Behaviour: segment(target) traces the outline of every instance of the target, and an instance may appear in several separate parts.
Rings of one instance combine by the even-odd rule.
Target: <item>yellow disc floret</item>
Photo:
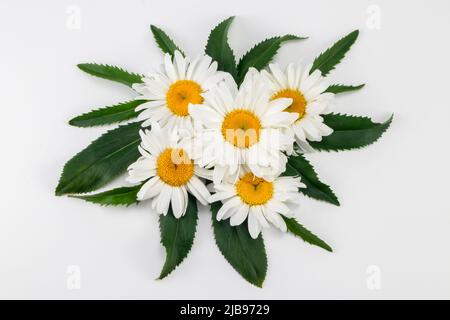
[[[268,202],[273,196],[273,183],[257,177],[250,173],[246,173],[236,184],[236,190],[238,195],[242,200],[244,202],[249,205],[262,205]]]
[[[302,119],[305,114],[307,103],[307,102],[304,96],[299,90],[295,89],[283,89],[274,94],[271,98],[271,100],[274,100],[280,98],[291,98],[293,101],[289,107],[284,110],[284,111],[289,112],[298,113],[299,115],[298,119]]]
[[[201,96],[202,90],[201,86],[197,82],[190,80],[180,80],[173,83],[169,88],[166,94],[166,102],[168,107],[173,114],[180,116],[185,116],[189,115],[188,108],[189,103],[194,104],[199,104],[203,103],[203,97]]]
[[[194,165],[191,159],[189,159],[186,152],[182,149],[176,149],[168,148],[161,152],[157,160],[157,173],[161,180],[167,184],[177,187],[184,185],[190,180],[194,173]]]
[[[223,136],[225,140],[237,147],[242,148],[247,148],[259,141],[260,131],[261,127],[261,123],[259,119],[253,112],[246,110],[239,109],[231,112],[226,115],[222,123],[221,131]]]

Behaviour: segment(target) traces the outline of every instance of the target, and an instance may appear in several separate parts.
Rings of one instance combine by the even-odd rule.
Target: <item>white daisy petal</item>
[[[227,219],[227,218],[233,214],[234,214],[233,210],[235,210],[241,206],[242,205],[241,200],[237,197],[233,197],[225,202],[219,210],[217,214],[216,219],[219,221]]]
[[[186,206],[187,198],[185,198],[182,188],[173,188],[172,190],[171,203],[172,210],[174,215],[177,219],[184,215]]]
[[[157,213],[162,214],[167,214],[169,207],[171,199],[172,193],[172,187],[166,184],[164,184],[161,190],[159,196],[153,201],[156,201],[156,209]]]
[[[266,219],[276,227],[282,231],[285,232],[287,231],[287,227],[285,222],[278,213],[276,213],[270,210],[264,210],[264,215]]]
[[[250,234],[253,239],[256,239],[261,231],[261,226],[257,218],[254,214],[254,213],[250,211],[248,215],[248,230]]]
[[[247,205],[242,205],[233,216],[231,216],[230,220],[230,224],[231,226],[235,226],[239,225],[243,223],[247,217],[249,212],[249,206]]]
[[[195,176],[194,176],[188,181],[187,186],[191,194],[193,194],[201,204],[206,205],[209,203],[208,200],[209,199],[211,195],[205,185]]]
[[[177,79],[182,80],[184,80],[186,75],[186,63],[185,59],[182,55],[177,49],[174,54],[174,59],[177,71]]]

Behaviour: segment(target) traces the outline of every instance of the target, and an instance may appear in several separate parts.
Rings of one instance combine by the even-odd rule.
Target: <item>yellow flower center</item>
[[[249,111],[239,109],[231,112],[226,115],[222,123],[221,131],[223,136],[225,140],[237,147],[242,148],[247,148],[251,146],[255,143],[259,141],[261,125],[259,118],[253,113]]]
[[[293,101],[291,105],[284,110],[284,111],[298,113],[299,115],[298,119],[302,119],[304,115],[306,110],[307,102],[304,96],[299,90],[295,89],[283,89],[274,94],[271,98],[271,100],[274,100],[280,98],[291,98]]]
[[[238,195],[242,200],[244,202],[249,205],[261,205],[267,203],[273,196],[273,183],[267,181],[261,178],[256,177],[251,173],[247,173],[237,182],[236,186],[236,190]]]
[[[197,83],[191,80],[180,80],[173,83],[166,94],[166,101],[168,108],[176,115],[181,116],[185,116],[189,115],[188,108],[189,103],[194,104],[201,104],[203,101],[203,97],[201,96],[202,90],[201,86]]]
[[[167,148],[160,154],[157,160],[157,173],[161,180],[170,185],[176,187],[184,185],[190,180],[194,173],[194,165],[188,157],[186,152],[182,149],[177,149]]]

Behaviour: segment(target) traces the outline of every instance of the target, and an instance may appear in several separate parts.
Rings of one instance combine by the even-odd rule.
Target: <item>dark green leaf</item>
[[[237,67],[238,71],[238,84],[242,83],[247,72],[249,68],[253,67],[257,69],[257,70],[261,70],[267,66],[271,62],[273,58],[276,54],[278,50],[284,42],[292,40],[298,40],[307,39],[304,37],[300,37],[293,35],[286,35],[270,38],[265,40],[256,45],[245,54],[241,59]]]
[[[121,83],[131,87],[135,83],[142,83],[142,75],[137,74],[128,72],[118,67],[109,65],[90,63],[85,63],[83,64],[77,64],[78,68],[87,73],[101,78]]]
[[[126,170],[128,166],[139,158],[138,146],[140,142],[139,130],[141,126],[141,122],[137,122],[121,126],[104,134],[79,153],[70,160],[65,165],[58,185],[55,192],[56,196],[71,193],[84,193],[93,191],[104,186]]]
[[[153,25],[151,25],[151,30],[153,34],[155,40],[158,46],[164,53],[169,53],[172,57],[177,49],[183,56],[184,54],[183,52],[173,41],[164,31],[157,27]]]
[[[298,155],[289,157],[287,168],[289,168],[290,172],[295,172],[292,170],[295,170],[301,178],[302,182],[306,185],[306,188],[300,188],[299,191],[308,196],[315,199],[325,201],[338,206],[340,205],[337,198],[329,186],[325,184],[319,180],[318,176],[313,167],[303,155]]]
[[[365,85],[366,84],[356,85],[358,86],[346,85],[337,84],[329,86],[325,92],[328,92],[336,94],[353,91],[358,90],[364,87]]]
[[[160,280],[170,274],[187,256],[192,246],[195,235],[198,215],[197,212],[197,204],[195,198],[189,195],[188,205],[185,215],[179,218],[180,219],[175,218],[171,210],[165,215],[160,215],[160,223],[161,241],[166,250],[166,260],[159,277]]]
[[[364,147],[378,140],[391,124],[393,117],[393,115],[386,121],[382,123],[376,123],[367,117],[361,117],[338,114],[323,115],[325,124],[334,130],[332,134],[322,138],[322,140],[318,142],[310,142],[311,146],[316,149],[330,151],[346,150]]]
[[[90,202],[106,206],[111,205],[115,206],[119,205],[123,205],[127,206],[138,203],[137,194],[142,186],[142,184],[138,185],[129,187],[121,187],[95,194],[89,195],[71,195],[71,197],[81,199]]]
[[[205,50],[205,53],[218,63],[218,70],[224,71],[230,73],[235,79],[237,75],[236,61],[233,52],[228,43],[228,31],[234,17],[230,17],[222,22],[213,29],[210,34],[208,40]]]
[[[216,202],[211,205],[212,217],[212,221],[216,243],[222,254],[236,271],[249,282],[256,286],[261,287],[265,278],[267,269],[267,259],[262,235],[259,235],[257,239],[252,239],[248,231],[246,223],[235,227],[230,225],[228,221],[217,221],[216,217],[217,213],[221,206],[221,202]]]
[[[310,73],[311,73],[317,69],[321,71],[323,76],[327,75],[330,71],[334,69],[337,64],[343,59],[345,55],[356,40],[360,31],[355,30],[338,41],[331,47],[321,54],[315,59],[312,67]]]
[[[288,163],[286,163],[286,167],[285,171],[280,175],[283,176],[296,176],[294,177],[300,176],[299,172]]]
[[[289,231],[295,235],[299,237],[309,244],[317,246],[322,248],[330,252],[332,252],[333,251],[331,247],[326,243],[307,229],[296,221],[294,218],[289,218],[282,216],[286,224]]]
[[[131,101],[120,103],[116,105],[100,108],[81,115],[74,118],[69,121],[69,124],[74,126],[81,127],[87,127],[110,124],[127,120],[137,117],[138,113],[134,109],[141,104],[147,102],[144,100],[131,100]]]

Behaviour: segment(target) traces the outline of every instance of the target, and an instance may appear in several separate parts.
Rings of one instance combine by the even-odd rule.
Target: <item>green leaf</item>
[[[316,149],[330,151],[347,150],[364,147],[377,141],[390,125],[394,116],[392,114],[388,120],[382,123],[375,123],[370,118],[366,117],[353,116],[338,114],[323,115],[325,124],[334,130],[332,134],[321,139],[323,140],[316,142],[310,142],[311,146]]]
[[[137,122],[121,126],[115,129],[109,131],[94,141],[86,148],[69,160],[64,167],[60,180],[55,192],[57,196],[70,193],[84,193],[93,191],[104,186],[126,170],[128,166],[139,158],[138,146],[140,142],[139,130],[141,126],[141,122]]]
[[[174,52],[178,50],[184,57],[184,53],[173,41],[163,30],[153,25],[151,25],[151,30],[153,34],[155,40],[158,46],[164,53],[169,53],[172,57],[174,54]]]
[[[313,167],[304,156],[299,154],[300,155],[289,157],[287,167],[292,172],[297,172],[300,177],[302,181],[306,186],[306,188],[300,188],[299,191],[308,196],[312,198],[330,203],[339,206],[339,202],[336,196],[333,192],[330,187],[319,180],[318,176]]]
[[[236,79],[237,75],[236,61],[232,50],[228,43],[228,31],[234,17],[230,17],[219,24],[212,30],[209,36],[207,44],[205,49],[205,53],[218,63],[218,70],[228,72]]]
[[[256,286],[261,287],[265,278],[267,270],[267,259],[262,235],[260,234],[257,239],[252,239],[248,231],[246,223],[235,227],[230,225],[228,221],[217,221],[216,217],[217,213],[221,206],[221,202],[216,202],[211,205],[212,217],[212,221],[216,243],[222,254],[235,270],[246,280]]]
[[[81,199],[90,202],[106,206],[111,205],[115,206],[119,205],[123,205],[127,206],[138,203],[137,194],[142,186],[142,183],[141,185],[126,187],[121,187],[95,194],[89,195],[71,195],[70,197]]]
[[[136,107],[143,103],[148,102],[145,100],[132,100],[130,101],[121,103],[111,106],[101,108],[85,113],[70,120],[69,123],[70,125],[80,127],[87,127],[110,124],[127,120],[137,117],[138,114],[135,110]]]
[[[281,215],[285,222],[289,231],[295,235],[299,237],[309,244],[317,246],[322,248],[330,252],[332,252],[333,251],[331,247],[325,242],[311,232],[303,226],[296,221],[295,218],[288,218]]]
[[[279,36],[267,39],[263,41],[256,45],[245,54],[241,59],[237,67],[238,71],[238,84],[242,83],[249,68],[253,67],[257,69],[257,70],[261,70],[267,66],[271,62],[273,58],[277,53],[283,43],[292,40],[298,40],[307,39],[304,37],[300,37],[293,35],[286,35],[284,36]]]
[[[135,83],[142,83],[142,75],[137,74],[128,72],[118,67],[109,65],[90,63],[86,63],[82,64],[77,64],[78,68],[87,73],[94,76],[113,81],[121,83],[131,87]]]
[[[337,84],[329,86],[325,92],[328,92],[336,94],[353,91],[359,90],[365,86],[365,84],[357,85],[358,86],[346,85]]]
[[[189,195],[188,205],[185,215],[178,219],[174,217],[171,208],[166,215],[160,215],[160,222],[161,242],[166,250],[166,260],[160,274],[159,279],[163,278],[170,274],[187,256],[192,246],[195,235],[198,215],[197,212],[197,204],[195,198]]]
[[[323,76],[327,75],[330,71],[334,69],[337,64],[342,60],[347,52],[356,40],[360,31],[355,30],[338,41],[331,47],[321,54],[314,60],[313,65],[310,71],[310,74],[317,69],[320,70]]]

